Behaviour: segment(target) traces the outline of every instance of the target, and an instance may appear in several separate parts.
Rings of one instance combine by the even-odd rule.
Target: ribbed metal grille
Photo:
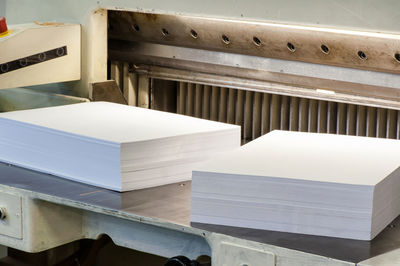
[[[217,121],[240,125],[242,129],[242,136],[244,143],[276,129],[307,132],[315,132],[399,139],[400,123],[400,111],[382,108],[369,107],[360,105],[341,103],[280,95],[221,87],[210,86],[199,84],[183,82],[175,82],[176,90],[172,91],[176,94],[175,109],[177,113]],[[151,94],[161,90],[152,90],[152,79],[146,80],[144,89],[139,85],[141,77],[133,79],[137,83],[133,85],[133,90],[135,101],[131,101],[131,105],[147,106],[140,103],[142,98],[150,99],[149,107],[154,109],[154,105],[150,100],[158,98]],[[111,63],[111,78],[115,79],[124,91],[125,95],[131,84],[123,81],[128,67],[120,64]]]
[[[177,113],[223,122],[242,125],[242,136],[244,140],[248,141],[275,129],[309,132],[329,133],[386,138],[399,139],[400,115],[399,111],[393,110],[341,103],[278,95],[259,92],[240,90],[230,88],[216,87],[180,82],[177,95],[178,99]]]

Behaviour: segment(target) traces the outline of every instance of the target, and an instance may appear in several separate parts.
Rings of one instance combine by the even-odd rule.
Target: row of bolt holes
[[[8,72],[9,68],[9,64],[7,63],[3,63],[5,64],[0,64],[0,72],[4,73]],[[23,59],[19,59],[18,62],[20,67],[26,67],[28,64],[28,58],[21,58]],[[46,53],[41,53],[37,55],[37,58],[39,62],[42,62],[46,60]],[[57,56],[61,57],[62,56],[65,54],[65,51],[63,47],[59,48],[57,48],[56,52]]]
[[[330,51],[329,47],[324,44],[322,44],[320,48],[323,53],[329,55]],[[367,55],[361,50],[357,52],[358,57],[362,60],[367,60]],[[289,51],[294,52],[296,51],[296,47],[290,42],[287,42],[287,47]],[[221,37],[222,41],[227,45],[229,45],[230,41],[229,37],[224,34]],[[253,39],[253,43],[257,46],[261,46],[262,42],[261,41],[258,37],[254,36]],[[190,32],[191,36],[195,39],[199,38],[198,37],[198,34],[193,28]],[[166,28],[162,28],[161,32],[164,36],[168,36],[169,34],[168,30]],[[400,62],[400,53],[396,53],[393,57],[397,60],[396,61]],[[135,24],[132,26],[135,31],[139,31],[140,29],[138,25]]]

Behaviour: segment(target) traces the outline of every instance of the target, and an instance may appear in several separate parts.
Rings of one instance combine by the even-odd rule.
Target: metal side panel
[[[220,245],[220,251],[222,256],[218,257],[223,260],[217,262],[218,265],[227,266],[235,265],[239,261],[241,261],[242,265],[263,266],[275,266],[276,262],[276,256],[272,253],[261,249],[251,248],[244,246],[239,245],[226,242],[222,242]],[[231,256],[231,252],[237,255],[235,256]],[[249,263],[253,261],[255,263]]]
[[[77,24],[51,23],[35,23],[31,24],[9,25],[9,35],[0,38],[0,50],[5,52],[0,53],[0,89],[44,84],[77,80],[81,79],[81,26]]]
[[[164,257],[173,257],[181,254],[193,259],[203,255],[211,256],[211,249],[204,238],[197,235],[184,232],[184,230],[173,230],[154,224],[149,224],[139,221],[134,221],[100,213],[89,212],[85,212],[85,219],[84,229],[86,238],[97,239],[100,235],[105,234],[109,236],[116,245]]]
[[[23,196],[24,212],[25,216],[23,226],[25,232],[23,245],[26,252],[40,252],[46,250],[84,238],[82,226],[83,221],[82,212],[78,209],[68,207],[54,204],[50,202],[40,201],[32,197],[21,194]]]
[[[389,266],[400,265],[400,252],[399,248],[389,252],[372,258],[361,262],[356,265],[360,266]]]
[[[4,245],[10,247],[28,252],[40,252],[49,249],[83,238],[82,229],[82,214],[80,210],[43,201],[39,201],[33,197],[28,196],[22,192],[11,187],[0,187],[0,207],[6,212],[6,218],[0,222],[0,245]]]
[[[3,192],[0,192],[0,206],[1,210],[5,213],[4,219],[0,220],[0,235],[6,236],[18,239],[23,239],[22,222],[22,214],[21,197],[18,195],[11,194]]]

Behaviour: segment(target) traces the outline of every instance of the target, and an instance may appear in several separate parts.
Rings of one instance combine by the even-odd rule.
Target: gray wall
[[[279,0],[179,0],[172,1],[168,0],[60,0],[0,0],[0,14],[5,13],[6,17],[10,23],[28,23],[34,20],[74,22],[84,24],[85,14],[97,6],[113,8],[120,7],[150,11],[198,15],[203,16],[238,18],[245,18],[255,20],[275,21],[308,25],[314,25],[337,26],[343,28],[348,28],[396,32],[400,32],[400,25],[398,21],[400,14],[400,1],[396,0]]]
[[[4,0],[0,0],[0,16],[5,16],[5,13],[6,9],[5,11],[6,2]]]

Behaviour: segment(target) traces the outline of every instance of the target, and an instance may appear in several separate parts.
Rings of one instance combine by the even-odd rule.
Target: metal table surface
[[[25,190],[56,198],[77,202],[82,206],[95,207],[126,214],[131,214],[158,219],[182,226],[198,228],[206,231],[224,234],[235,237],[278,246],[324,256],[335,259],[356,263],[391,251],[400,247],[400,216],[372,241],[362,241],[287,233],[212,225],[190,223],[190,200],[191,182],[186,182],[128,192],[121,193],[71,181],[54,176],[6,164],[0,162],[0,186],[7,186]]]

